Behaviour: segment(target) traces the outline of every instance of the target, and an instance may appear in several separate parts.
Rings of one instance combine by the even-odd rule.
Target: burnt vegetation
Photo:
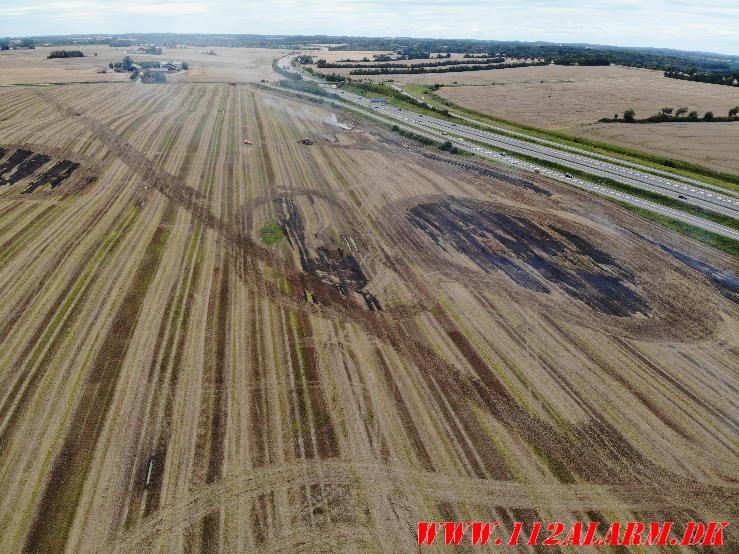
[[[322,245],[312,249],[306,244],[305,227],[300,210],[292,198],[287,197],[275,200],[276,208],[280,214],[279,227],[292,248],[297,249],[301,265],[303,271],[314,276],[332,287],[343,297],[349,297],[351,292],[355,292],[362,296],[369,310],[373,311],[377,310],[382,311],[382,306],[375,296],[364,289],[369,281],[356,257],[350,251],[350,247],[345,248],[329,245]],[[322,303],[320,298],[314,292],[309,296],[306,290],[304,294],[304,300],[311,300],[315,303]]]
[[[465,256],[486,273],[501,271],[518,285],[535,292],[550,294],[555,288],[584,303],[594,310],[605,314],[623,317],[638,314],[648,315],[650,310],[646,301],[635,289],[635,282],[632,274],[618,265],[613,258],[582,237],[553,225],[542,225],[521,217],[495,212],[483,203],[462,199],[451,199],[442,201],[420,204],[408,210],[406,218],[413,226],[424,233],[443,251],[454,250]]]
[[[0,187],[11,186],[18,184],[25,185],[19,194],[29,194],[48,184],[50,190],[55,190],[69,180],[84,181],[84,184],[89,184],[94,178],[90,175],[82,175],[83,171],[79,170],[81,163],[64,159],[60,160],[56,159],[52,156],[22,148],[0,148]]]

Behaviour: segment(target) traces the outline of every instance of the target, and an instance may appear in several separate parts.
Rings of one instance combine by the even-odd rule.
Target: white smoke
[[[337,119],[336,114],[332,114],[323,121],[325,124],[335,126],[345,130],[352,130],[352,128],[344,123],[340,123]]]

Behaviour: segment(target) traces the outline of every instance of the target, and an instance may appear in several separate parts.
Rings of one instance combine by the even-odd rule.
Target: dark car
[[[679,194],[681,195],[678,195],[679,200],[680,199],[686,200],[688,199],[685,195]]]

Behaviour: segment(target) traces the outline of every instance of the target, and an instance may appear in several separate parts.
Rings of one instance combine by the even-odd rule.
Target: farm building
[[[183,63],[180,61],[171,61],[173,62],[165,61],[160,61],[160,68],[165,68],[169,70],[175,71],[179,71],[183,69]]]

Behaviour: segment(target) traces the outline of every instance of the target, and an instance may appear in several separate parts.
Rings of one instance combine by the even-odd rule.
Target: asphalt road
[[[547,145],[606,161],[639,169],[645,169],[643,165],[625,160],[590,151],[527,134],[496,126],[455,113],[454,116],[459,119],[485,128],[492,131],[497,131],[505,135],[511,135],[520,137],[530,142],[533,141],[543,145]],[[670,179],[710,189],[725,194],[726,190],[719,186],[713,184],[668,172],[654,167],[649,167],[649,172],[664,176]],[[405,90],[400,85],[392,85],[394,89],[409,97],[421,102],[429,107],[433,107],[422,99],[417,97]]]
[[[739,219],[739,199],[712,190],[708,190],[677,180],[651,174],[633,167],[625,167],[600,159],[596,159],[569,151],[565,151],[488,131],[483,130],[387,105],[379,104],[372,105],[370,100],[362,96],[336,89],[342,98],[372,109],[381,114],[405,121],[410,125],[429,131],[436,132],[449,140],[452,135],[473,140],[494,147],[555,163],[637,188],[677,199],[682,196],[681,201],[718,213]],[[474,150],[471,143],[465,148]]]
[[[739,240],[739,232],[729,227],[604,186],[529,162],[517,159],[499,151],[488,149],[485,145],[552,162],[666,196],[676,198],[680,195],[681,202],[701,207],[739,220],[739,199],[711,190],[706,190],[684,181],[662,177],[637,169],[637,163],[625,167],[611,163],[604,159],[596,159],[569,151],[564,151],[499,134],[490,131],[486,131],[382,104],[372,103],[368,98],[345,91],[331,88],[331,92],[336,92],[344,102],[338,102],[351,109],[360,109],[364,113],[386,123],[394,124],[437,141],[448,140],[457,146],[492,160],[537,173],[669,217],[724,236]],[[289,57],[279,60],[278,65],[288,71],[293,71]]]

